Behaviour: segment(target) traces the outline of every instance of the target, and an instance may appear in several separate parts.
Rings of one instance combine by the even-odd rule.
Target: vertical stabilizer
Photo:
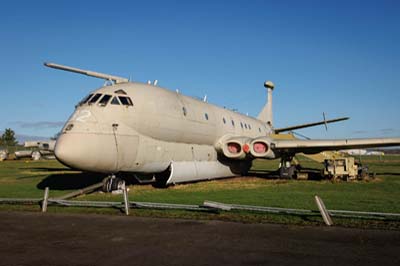
[[[264,86],[267,90],[267,100],[266,104],[263,108],[261,112],[259,114],[257,118],[262,121],[266,122],[268,124],[272,127],[273,123],[272,101],[272,92],[274,88],[274,84],[270,81],[266,81],[264,84]]]

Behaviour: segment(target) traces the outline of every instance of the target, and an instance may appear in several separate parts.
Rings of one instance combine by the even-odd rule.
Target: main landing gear
[[[297,169],[296,165],[292,165],[291,161],[292,163],[293,156],[285,156],[281,158],[281,161],[279,171],[279,177],[282,179],[292,179],[296,177]]]
[[[108,177],[104,179],[103,184],[103,188],[101,189],[105,192],[110,192],[124,189],[125,185],[125,181],[122,179],[118,177],[117,177],[113,174]]]

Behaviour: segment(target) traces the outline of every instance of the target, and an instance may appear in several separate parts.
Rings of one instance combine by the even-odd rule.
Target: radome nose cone
[[[85,164],[85,160],[82,160],[81,155],[83,151],[79,151],[76,147],[73,142],[73,138],[74,137],[70,136],[63,135],[58,138],[55,148],[54,152],[57,159],[58,160],[65,165],[72,168],[77,169],[81,169],[80,164]]]
[[[117,156],[113,139],[108,136],[92,134],[84,134],[86,133],[77,134],[73,133],[61,135],[58,139],[55,148],[55,155],[58,160],[65,165],[71,168],[79,170],[106,173],[111,173],[116,171],[116,160]]]

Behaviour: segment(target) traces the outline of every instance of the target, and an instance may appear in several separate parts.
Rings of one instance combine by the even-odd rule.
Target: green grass
[[[227,203],[317,210],[313,196],[318,194],[324,201],[327,209],[387,212],[400,213],[400,156],[386,156],[381,159],[377,157],[362,157],[363,163],[369,165],[370,171],[377,172],[377,178],[372,181],[341,182],[281,180],[257,177],[244,177],[173,186],[167,189],[158,189],[148,185],[130,187],[129,197],[130,201],[138,201],[191,204],[202,204],[204,200],[209,200]],[[0,163],[0,198],[39,198],[43,196],[44,187],[50,186],[50,197],[59,196],[102,180],[102,176],[90,175],[70,170],[55,161],[6,161]],[[243,212],[223,212],[215,214],[180,211],[134,210],[131,214],[139,216],[174,217],[204,219],[216,219],[246,222],[270,222],[304,224],[320,224],[322,220],[318,217],[306,217],[275,215]],[[335,224],[387,228],[400,228],[400,222],[380,222],[360,220],[340,219],[335,218]],[[116,210],[50,207],[48,211],[61,212],[90,212],[110,214],[120,214]],[[79,200],[92,200],[121,201],[123,196],[100,193],[94,193],[89,195],[79,197]],[[259,161],[254,162],[253,171],[271,171],[277,169],[278,161]],[[38,207],[2,205],[0,209],[27,210],[38,210]],[[308,168],[320,169],[322,166],[302,157],[301,164]]]

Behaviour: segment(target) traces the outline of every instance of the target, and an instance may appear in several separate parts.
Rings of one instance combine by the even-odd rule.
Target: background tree
[[[15,136],[15,132],[10,128],[8,128],[7,130],[6,128],[1,138],[1,141],[2,145],[10,146],[14,146],[18,144],[17,143]]]

